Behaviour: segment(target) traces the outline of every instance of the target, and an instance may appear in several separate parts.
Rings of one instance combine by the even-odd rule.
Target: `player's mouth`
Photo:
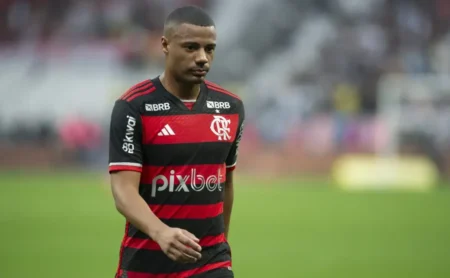
[[[193,75],[196,76],[203,77],[201,76],[206,76],[206,75],[208,72],[208,70],[204,69],[195,69],[193,70],[192,71]]]

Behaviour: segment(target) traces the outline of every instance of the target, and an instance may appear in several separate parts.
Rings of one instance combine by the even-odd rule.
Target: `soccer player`
[[[242,101],[235,95],[204,79],[213,60],[216,43],[216,32],[213,20],[200,8],[189,6],[176,9],[167,17],[161,42],[165,58],[165,71],[153,79],[143,81],[132,87],[116,101],[112,112],[110,130],[110,160],[111,186],[117,209],[126,219],[125,235],[120,250],[120,262],[115,278],[183,278],[187,277],[210,278],[225,278],[234,277],[231,268],[231,250],[227,241],[233,202],[233,170],[237,161],[238,145],[243,131],[244,109]]]

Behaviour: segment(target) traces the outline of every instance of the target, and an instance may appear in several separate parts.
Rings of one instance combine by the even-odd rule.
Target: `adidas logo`
[[[174,131],[171,128],[168,124],[166,124],[157,135],[160,136],[166,136],[175,135]]]

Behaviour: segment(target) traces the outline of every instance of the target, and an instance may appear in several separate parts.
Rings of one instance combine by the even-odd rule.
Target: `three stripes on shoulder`
[[[145,81],[141,82],[132,87],[119,98],[128,102],[129,102],[138,97],[144,95],[149,94],[156,90],[156,88],[150,79]]]

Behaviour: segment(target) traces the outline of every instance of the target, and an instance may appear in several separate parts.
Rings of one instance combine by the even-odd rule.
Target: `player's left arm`
[[[224,212],[225,234],[225,238],[228,239],[229,229],[233,204],[234,196],[233,175],[233,171],[227,171],[226,176],[226,180],[224,194]]]
[[[235,168],[237,163],[238,153],[239,144],[242,137],[244,125],[245,114],[244,107],[242,103],[240,103],[240,107],[238,108],[239,114],[239,126],[236,132],[236,136],[229,153],[226,162],[226,169],[227,167],[224,195],[224,212],[225,234],[225,238],[228,239],[229,230],[232,210],[234,198],[234,193],[233,172]]]

